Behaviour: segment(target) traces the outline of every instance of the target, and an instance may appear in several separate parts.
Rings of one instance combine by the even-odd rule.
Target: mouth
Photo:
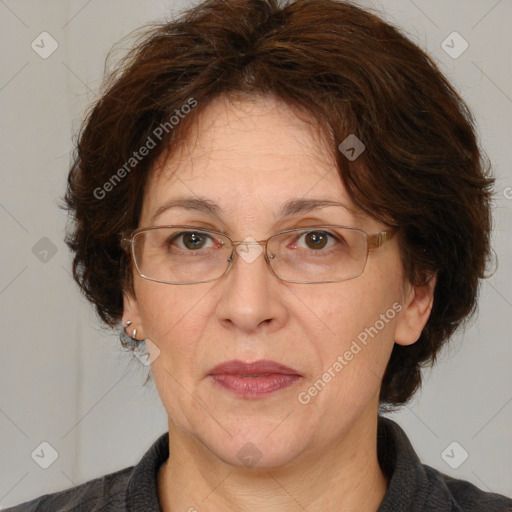
[[[260,398],[290,387],[303,378],[301,374],[294,369],[273,361],[263,360],[247,363],[237,360],[222,363],[214,367],[208,374],[214,383],[226,391],[242,398]]]

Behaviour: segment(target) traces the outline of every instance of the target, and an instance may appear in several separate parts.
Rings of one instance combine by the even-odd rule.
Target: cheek
[[[351,283],[345,282],[328,293],[319,293],[317,297],[319,310],[325,313],[322,319],[329,328],[328,333],[320,339],[316,338],[313,347],[317,358],[310,358],[317,361],[301,396],[305,400],[310,400],[312,405],[323,417],[327,428],[337,430],[340,414],[355,414],[375,397],[379,390],[384,372],[394,344],[394,332],[397,314],[400,304],[396,300],[397,294],[388,288],[389,292],[383,292],[381,287],[363,286],[355,280]]]
[[[177,288],[167,285],[148,281],[140,284],[136,291],[141,322],[144,327],[144,336],[152,341],[161,352],[151,365],[151,371],[156,387],[168,413],[180,424],[189,426],[193,423],[188,416],[187,410],[194,411],[195,403],[188,398],[189,394],[184,389],[192,393],[202,369],[197,365],[202,361],[204,346],[200,343],[209,314],[205,310],[207,288],[202,289],[197,286]]]
[[[345,365],[351,367],[351,371],[344,373],[353,375],[362,371],[380,375],[384,371],[394,343],[394,335],[397,315],[401,307],[401,289],[399,275],[392,271],[385,273],[369,272],[356,279],[337,284],[330,289],[315,292],[315,297],[310,299],[317,301],[317,310],[323,312],[322,319],[329,329],[321,344],[316,346],[324,368],[328,368],[341,356]]]
[[[193,353],[195,343],[203,329],[208,316],[204,310],[205,296],[208,292],[208,288],[194,287],[183,287],[177,288],[170,285],[145,281],[136,290],[138,305],[145,336],[155,342],[162,352],[171,351],[179,351],[182,356],[188,352]]]
[[[375,283],[367,283],[369,286],[362,286],[362,282],[358,283],[354,280],[342,283],[331,291],[318,294],[318,310],[323,312],[324,321],[334,333],[344,339],[353,338],[375,323],[392,305],[396,301],[397,293],[389,292],[383,289],[382,285]]]

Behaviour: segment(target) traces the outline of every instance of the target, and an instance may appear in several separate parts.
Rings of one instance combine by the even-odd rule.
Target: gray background
[[[0,0],[1,56],[0,81],[1,139],[0,233],[1,237],[0,296],[2,351],[0,366],[0,506],[6,507],[46,493],[61,490],[136,463],[147,448],[167,427],[165,412],[152,383],[142,388],[147,369],[135,358],[123,353],[116,335],[103,329],[70,277],[70,256],[63,242],[66,216],[56,205],[64,192],[73,139],[86,107],[95,100],[103,74],[105,57],[112,45],[136,27],[190,5],[185,2],[120,0],[33,1]],[[385,18],[403,28],[410,37],[431,54],[467,101],[476,117],[482,142],[492,160],[497,178],[494,241],[500,264],[498,272],[482,286],[479,317],[462,333],[456,336],[433,371],[427,372],[424,387],[411,404],[393,416],[405,429],[423,461],[454,477],[466,479],[485,489],[512,496],[512,358],[511,327],[512,307],[511,245],[512,226],[511,117],[512,109],[511,36],[512,2],[508,0],[453,0],[441,2],[395,0],[359,2],[380,10]],[[470,44],[467,50],[456,59],[448,55],[440,44],[455,30]],[[45,440],[58,452],[58,459],[47,469],[42,469],[30,455]],[[45,30],[59,43],[56,51],[44,60],[31,47],[31,43]],[[461,446],[470,456],[455,470],[440,455],[453,440],[460,444],[450,454],[452,464],[462,457]]]

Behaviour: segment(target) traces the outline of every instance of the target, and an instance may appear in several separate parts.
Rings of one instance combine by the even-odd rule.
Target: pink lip
[[[289,387],[302,377],[296,370],[272,361],[263,360],[247,363],[237,360],[222,363],[216,366],[209,372],[209,376],[213,379],[215,383],[238,396],[245,398],[255,398],[268,395],[278,390]]]
[[[261,360],[250,363],[245,363],[239,360],[232,360],[220,364],[214,367],[209,373],[209,375],[221,374],[240,375],[246,376],[249,375],[277,374],[292,375],[296,375],[300,376],[299,372],[291,368],[269,360]]]

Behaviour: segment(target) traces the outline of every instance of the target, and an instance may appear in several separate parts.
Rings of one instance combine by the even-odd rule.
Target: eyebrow
[[[279,213],[279,217],[283,218],[295,215],[309,212],[316,209],[335,206],[343,208],[348,212],[358,218],[363,219],[363,215],[343,203],[336,201],[324,199],[311,199],[299,198],[297,199],[290,199],[283,204]],[[151,223],[162,213],[172,208],[180,208],[205,212],[221,217],[222,211],[220,206],[214,202],[206,198],[181,198],[168,201],[158,208],[151,218]]]

